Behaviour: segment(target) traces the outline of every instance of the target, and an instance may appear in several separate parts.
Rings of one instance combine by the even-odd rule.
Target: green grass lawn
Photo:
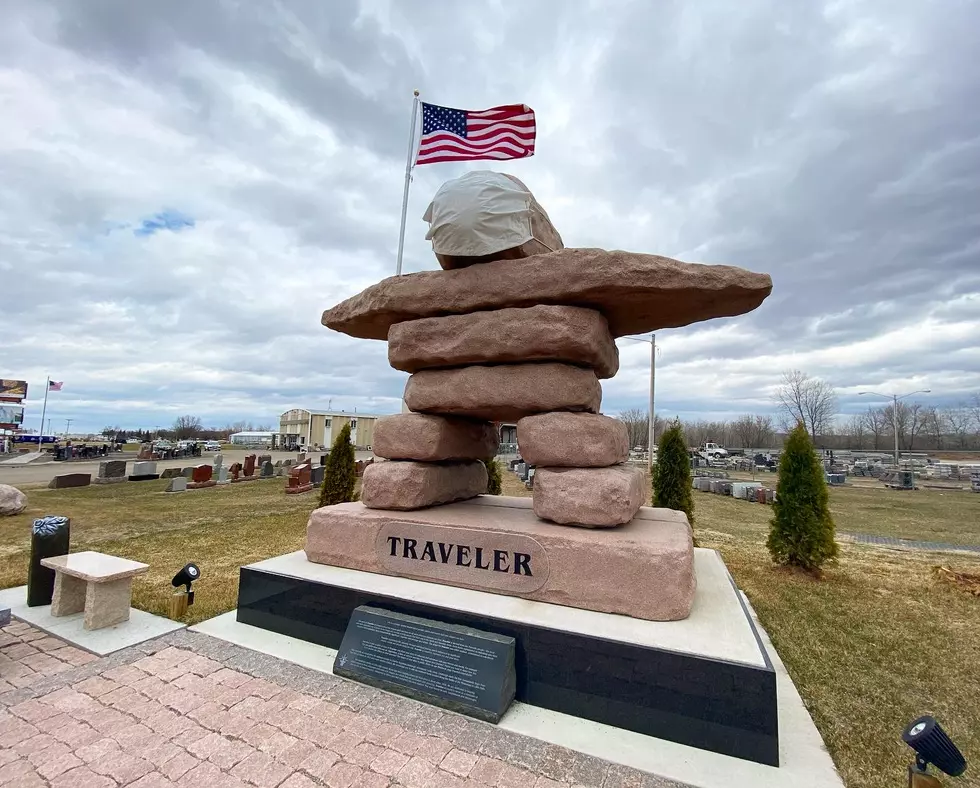
[[[702,546],[720,549],[739,586],[746,592],[797,685],[847,785],[882,788],[906,784],[904,770],[912,752],[899,740],[903,725],[921,713],[934,713],[955,738],[973,765],[955,785],[980,785],[980,599],[941,582],[932,571],[940,563],[962,572],[980,573],[980,556],[903,551],[843,543],[839,565],[827,570],[823,581],[772,566],[764,547],[771,507],[695,491],[696,529]],[[72,550],[94,549],[150,563],[151,572],[134,583],[134,603],[142,609],[165,615],[172,576],[189,559],[199,563],[203,574],[187,622],[195,622],[235,608],[240,565],[302,548],[307,516],[315,504],[315,493],[287,497],[282,479],[168,495],[163,481],[63,490],[30,489],[27,512],[0,520],[0,587],[25,583],[30,520],[44,514],[64,514],[72,517]],[[980,495],[930,490],[903,492],[867,487],[832,488],[831,505],[839,530],[980,545]],[[503,471],[504,494],[529,495],[511,474]]]

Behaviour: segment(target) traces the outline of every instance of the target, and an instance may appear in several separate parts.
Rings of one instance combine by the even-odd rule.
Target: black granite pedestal
[[[746,608],[719,558],[711,593],[704,589],[705,605],[724,597],[726,616],[741,617],[721,632],[697,622],[649,622],[521,600],[480,592],[468,609],[459,601],[461,590],[426,583],[310,564],[300,552],[241,568],[237,618],[239,622],[339,650],[353,611],[362,605],[494,633],[516,639],[516,700],[544,708],[666,740],[778,767],[779,761],[775,672]],[[698,653],[696,644],[682,651],[686,626],[700,642],[738,636],[741,644],[731,650],[743,659],[718,658],[725,651],[712,642],[712,656]],[[670,647],[652,646],[650,633],[668,632]],[[561,625],[570,615],[587,624],[576,631]],[[620,633],[613,637],[589,633],[590,621],[597,630]],[[633,643],[627,634],[634,627],[641,636]],[[404,594],[393,589],[408,582]]]

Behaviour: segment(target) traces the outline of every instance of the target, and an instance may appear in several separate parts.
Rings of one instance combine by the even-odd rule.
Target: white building
[[[262,448],[272,448],[275,433],[262,431],[245,431],[232,434],[229,439],[230,443],[240,446]]]

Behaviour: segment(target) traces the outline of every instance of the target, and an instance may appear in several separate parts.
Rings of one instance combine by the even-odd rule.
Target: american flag
[[[489,159],[501,160],[528,157],[534,153],[536,127],[534,111],[525,104],[506,105],[480,111],[472,111],[438,106],[422,102],[422,133],[416,164],[425,164],[438,162]]]
[[[48,386],[49,391],[61,391],[63,386],[63,382],[54,381],[49,379]]]

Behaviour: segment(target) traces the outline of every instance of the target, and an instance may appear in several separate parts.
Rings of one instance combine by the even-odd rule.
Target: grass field
[[[702,546],[720,549],[739,586],[746,592],[797,685],[849,788],[905,785],[904,769],[911,752],[900,740],[901,727],[921,713],[934,713],[958,742],[972,766],[956,785],[980,785],[980,599],[937,579],[932,568],[941,564],[962,572],[980,573],[980,555],[902,551],[843,543],[841,561],[820,580],[771,566],[764,545],[771,508],[695,491],[696,529]],[[150,563],[152,571],[133,586],[136,606],[165,615],[172,575],[189,559],[199,563],[203,574],[187,621],[197,621],[234,608],[240,565],[302,548],[307,514],[315,502],[314,495],[285,496],[281,479],[171,495],[163,494],[165,481],[63,490],[29,490],[30,508],[22,515],[0,519],[0,587],[25,583],[30,520],[47,513],[72,516],[72,550],[95,549]],[[841,531],[980,545],[980,495],[931,491],[900,492],[848,486],[831,490],[831,507]],[[529,495],[511,474],[504,472],[504,494]]]

